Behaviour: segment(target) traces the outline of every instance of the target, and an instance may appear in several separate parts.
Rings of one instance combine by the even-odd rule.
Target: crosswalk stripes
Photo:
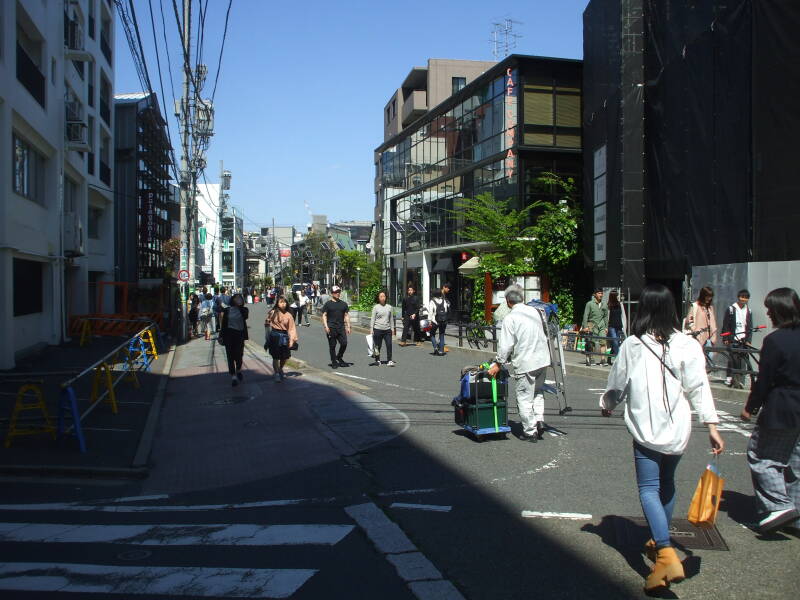
[[[256,563],[261,565],[269,547],[286,548],[290,546],[331,548],[348,536],[355,526],[339,523],[283,524],[221,523],[59,523],[55,513],[49,512],[48,522],[0,522],[0,548],[4,557],[17,556],[19,548],[28,548],[19,561],[0,561],[0,596],[9,591],[47,592],[49,598],[53,593],[114,594],[133,596],[155,594],[180,597],[289,598],[320,570],[307,564],[294,565],[290,568],[270,568],[269,564],[253,568],[198,564],[209,560],[208,556],[235,547],[242,547],[238,552],[258,552]],[[123,548],[130,545],[148,547],[174,547],[190,558],[189,564],[139,564],[135,566],[114,564],[89,564],[93,557],[81,563],[81,557],[114,556]],[[42,556],[56,560],[30,560],[32,548],[16,544],[36,544],[36,559]],[[127,515],[102,513],[104,519],[129,519]],[[141,552],[144,562],[169,562],[155,560],[149,552]],[[150,514],[154,522],[159,520],[156,510]],[[36,505],[30,505],[29,510],[38,512]]]

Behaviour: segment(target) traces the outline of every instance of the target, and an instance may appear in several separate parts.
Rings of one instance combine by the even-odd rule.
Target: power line
[[[222,60],[228,28],[229,17],[232,5],[232,0],[229,0],[225,21],[222,41],[220,51],[217,70],[213,89],[211,99],[213,104],[217,87],[217,85],[221,69]]]

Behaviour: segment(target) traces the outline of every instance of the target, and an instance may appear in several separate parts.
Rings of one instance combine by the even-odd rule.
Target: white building
[[[214,281],[218,283],[222,281],[219,209],[221,199],[220,195],[221,191],[220,184],[209,184],[203,183],[197,185],[198,191],[196,198],[198,212],[197,217],[197,237],[195,265],[196,269],[195,278],[199,281],[201,273],[213,274]]]
[[[113,259],[114,199],[112,188],[113,146],[113,113],[112,109],[114,25],[113,1],[107,0],[76,0],[64,1],[18,0],[0,2],[0,173],[0,282],[0,321],[10,333],[0,348],[0,369],[13,368],[16,356],[48,344],[57,344],[67,336],[67,316],[99,311],[98,282],[115,280]],[[109,288],[102,297],[102,311],[114,312],[113,294]]]

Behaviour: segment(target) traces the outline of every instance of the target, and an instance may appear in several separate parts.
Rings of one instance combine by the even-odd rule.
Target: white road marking
[[[335,545],[353,529],[353,525],[319,524],[274,525],[232,524],[151,524],[129,525],[86,525],[38,523],[0,523],[0,542],[69,543],[110,543],[152,546],[222,545],[269,546],[302,545]]]
[[[15,563],[0,563],[0,589],[6,590],[137,595],[154,594],[201,597],[289,598],[318,570],[310,569],[265,569],[131,566],[25,562]]]
[[[112,499],[106,500],[103,502],[120,503],[128,502],[147,501],[167,499],[171,496],[168,494],[153,494],[151,495],[133,496],[127,497],[123,497]]]
[[[390,505],[390,508],[396,508],[428,511],[441,512],[448,512],[452,510],[452,506],[407,503],[395,502]]]
[[[588,520],[592,518],[592,514],[564,512],[553,512],[529,511],[523,510],[520,515],[524,518],[560,519],[571,520]]]
[[[388,387],[397,388],[413,392],[422,393],[437,397],[445,398],[449,400],[454,396],[439,393],[428,390],[414,388],[406,386],[368,378],[342,373],[337,371],[335,374],[339,376],[366,381]]]
[[[464,600],[462,596],[448,580],[443,579],[441,574],[435,567],[416,547],[395,522],[394,524],[378,506],[371,502],[345,507],[345,512],[355,520],[375,546],[395,568],[399,575],[409,586],[416,597],[421,600],[441,600],[445,599]]]
[[[133,506],[120,505],[114,506],[85,505],[69,503],[14,504],[0,505],[0,510],[17,511],[60,511],[130,513],[143,512],[186,512],[224,510],[237,510],[255,508],[263,508],[311,503],[328,503],[336,501],[336,498],[310,498],[306,499],[295,499],[262,501],[228,504],[188,505]]]

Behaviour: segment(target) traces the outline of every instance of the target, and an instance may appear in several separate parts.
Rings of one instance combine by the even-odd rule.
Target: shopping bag
[[[688,521],[700,527],[710,527],[714,525],[718,511],[725,480],[721,477],[716,459],[713,464],[708,464],[698,483],[688,511]]]
[[[372,357],[373,357],[374,347],[374,340],[372,334],[368,334],[365,336],[366,340],[368,352],[367,356]]]

